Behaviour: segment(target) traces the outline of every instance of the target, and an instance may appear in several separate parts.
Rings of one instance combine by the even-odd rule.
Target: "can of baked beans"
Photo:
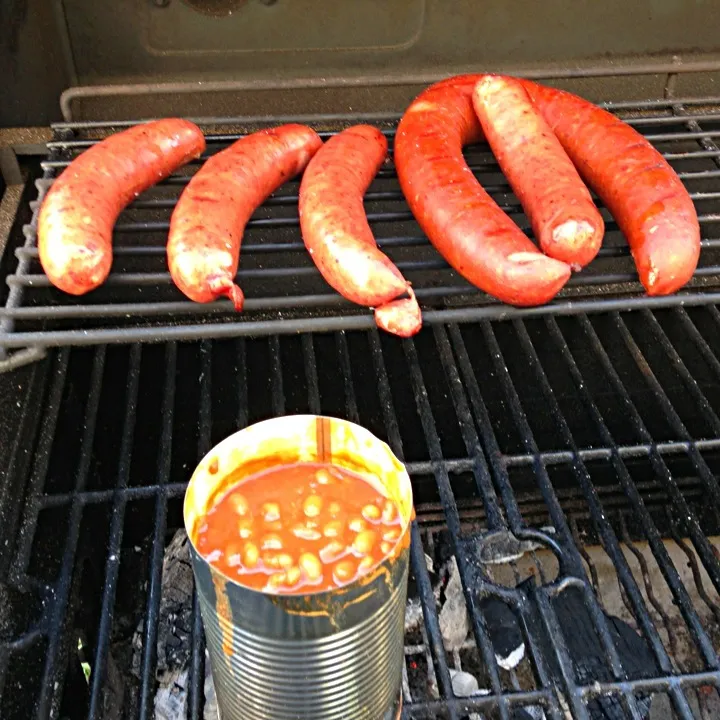
[[[235,433],[214,447],[200,462],[189,483],[184,502],[184,520],[191,546],[192,562],[221,720],[394,720],[400,716],[402,667],[404,660],[404,621],[409,561],[410,527],[414,515],[411,483],[406,470],[387,445],[365,429],[345,420],[311,415],[295,415],[263,421]],[[392,543],[384,543],[382,553],[366,571],[346,584],[323,588],[304,587],[298,592],[272,592],[266,587],[250,587],[240,576],[212,562],[212,556],[202,552],[198,541],[224,496],[266,470],[317,463],[364,479],[395,507],[397,524]],[[274,577],[288,578],[291,569]]]

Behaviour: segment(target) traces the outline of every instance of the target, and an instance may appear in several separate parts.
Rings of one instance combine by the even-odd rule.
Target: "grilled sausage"
[[[700,229],[697,214],[692,199],[674,170],[656,149],[638,132],[618,118],[583,99],[569,93],[525,82],[526,89],[580,173],[601,198],[612,214],[628,241],[640,279],[649,295],[665,295],[675,292],[690,280],[697,266],[700,252]]]
[[[666,295],[676,291],[689,281],[697,266],[700,250],[700,231],[698,218],[690,196],[675,172],[662,156],[643,136],[618,118],[587,101],[572,94],[523,80],[524,87],[584,179],[597,193],[611,212],[628,241],[640,279],[649,295]],[[450,87],[463,94],[471,94],[481,75],[464,75],[446,79],[434,86],[440,90]]]
[[[593,260],[600,248],[604,231],[604,222],[580,176],[560,143],[540,113],[534,106],[521,83],[516,79],[494,75],[485,75],[476,83],[473,94],[473,104],[487,142],[531,222],[536,237],[543,251],[549,256],[567,263],[578,270]]]
[[[206,146],[201,129],[189,122],[181,119],[164,119],[133,127],[109,137],[78,156],[55,181],[42,202],[38,222],[38,245],[41,265],[52,284],[69,294],[81,295],[98,287],[108,276],[112,262],[112,231],[118,216],[125,206],[143,191],[167,176],[174,170],[201,154]]]
[[[304,242],[314,262],[327,282],[345,298],[358,304],[375,308],[376,323],[380,328],[403,337],[408,337],[418,332],[422,324],[420,309],[409,284],[389,258],[378,249],[363,206],[363,197],[387,155],[387,140],[378,129],[364,125],[349,128],[327,141],[310,162],[303,176],[299,196],[299,215]]]
[[[455,270],[476,286],[506,303],[522,306],[542,304],[553,298],[570,277],[571,269],[566,263],[544,256],[483,189],[473,175],[462,155],[462,146],[482,139],[482,132],[472,104],[471,93],[446,81],[425,90],[415,99],[401,119],[395,141],[395,161],[401,188],[416,219],[434,246]]]
[[[242,291],[234,282],[245,225],[259,205],[279,186],[302,171],[323,142],[316,133],[304,125],[290,124],[257,132],[240,139],[228,148],[211,157],[196,174],[182,193],[172,214],[167,249],[168,264],[173,281],[187,297],[197,302],[209,302],[221,296],[229,297],[237,310],[241,310],[244,299]]]

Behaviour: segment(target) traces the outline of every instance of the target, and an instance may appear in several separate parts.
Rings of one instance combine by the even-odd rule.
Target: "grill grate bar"
[[[623,600],[632,607],[633,614],[641,626],[644,638],[648,642],[661,669],[666,673],[672,673],[672,663],[662,643],[615,535],[606,519],[596,490],[592,483],[585,482],[584,472],[577,476],[583,486],[595,524],[598,529],[605,549],[613,562],[621,588]],[[639,518],[661,570],[667,571],[668,557],[658,558],[657,543],[653,546],[653,534],[657,532],[620,456],[615,451],[615,445],[599,410],[590,396],[578,366],[555,320],[551,319],[546,323],[555,346],[559,349],[565,365],[569,370],[576,390],[583,404],[588,410],[603,438],[611,443],[613,448],[613,466],[633,507]],[[683,718],[692,717],[686,698],[676,686],[670,692],[675,708]],[[593,331],[588,321],[586,330]]]
[[[688,564],[691,570],[698,594],[702,600],[712,612],[716,622],[720,624],[720,606],[710,598],[705,589],[699,567],[694,553],[680,535],[678,531],[678,524],[670,509],[666,507],[666,514],[668,518],[671,536],[687,557]]]
[[[705,661],[711,667],[718,668],[718,658],[706,633],[698,617],[693,608],[692,603],[663,544],[660,535],[621,460],[618,455],[615,466],[628,496],[636,510],[636,514],[664,578],[674,597],[682,614]],[[587,339],[595,354],[602,364],[606,377],[622,399],[626,410],[637,431],[642,435],[649,436],[633,403],[589,320],[580,318],[581,325]],[[666,487],[675,496],[679,495],[677,486],[661,457],[653,453],[654,464]],[[598,423],[599,429],[604,435],[607,429]],[[612,437],[606,438],[612,442]]]
[[[168,285],[172,282],[169,273],[118,273],[108,277],[107,283],[109,287],[126,286],[151,286]],[[272,270],[263,268],[238,271],[236,278],[296,278],[316,275],[315,267],[289,267]],[[637,274],[629,272],[601,276],[596,274],[576,275],[569,280],[565,287],[572,288],[596,285],[601,278],[609,284],[637,283]],[[449,269],[449,265],[442,260],[396,262],[397,268],[407,273],[432,270]],[[51,286],[46,275],[26,275],[22,276],[8,276],[7,281],[10,286],[21,285],[25,287],[41,288]],[[714,277],[720,274],[720,265],[713,265],[697,269],[695,278]],[[468,284],[454,291],[478,296],[481,292]],[[442,297],[442,291],[436,288],[432,293],[422,292],[421,297]],[[257,306],[248,306],[252,310],[266,308],[267,300],[256,299]],[[297,306],[297,299],[289,297],[286,301],[290,307]],[[453,294],[452,288],[443,289],[445,295]],[[335,304],[347,304],[338,299]],[[42,317],[34,311],[34,317]],[[191,303],[182,303],[191,307]],[[114,309],[114,315],[119,313]],[[12,314],[2,313],[7,316]]]
[[[450,720],[459,720],[458,710],[450,700],[453,698],[451,679],[446,659],[432,587],[423,551],[417,520],[413,520],[411,527],[411,547],[410,552],[411,568],[417,584],[419,597],[423,613],[423,622],[427,637],[427,644],[434,667],[439,667],[438,678],[440,693],[449,701],[442,706],[443,710],[447,709]],[[389,443],[395,455],[402,461],[404,460],[403,444],[398,424],[398,416],[394,407],[389,379],[378,332],[374,329],[369,332],[370,351],[376,378],[381,410]],[[403,718],[408,715],[407,705],[403,710]]]
[[[524,324],[520,321],[515,321],[514,326],[524,352],[540,385],[551,415],[559,428],[564,441],[574,450],[576,449],[573,435],[563,415],[536,350]],[[588,501],[592,518],[596,527],[602,525],[601,532],[606,540],[611,542],[613,560],[619,560],[620,555],[615,538],[607,521],[603,519],[603,513],[590,476],[582,460],[576,454],[573,464],[575,477]],[[590,612],[616,680],[624,679],[626,675],[616,648],[612,640],[608,623],[597,600],[584,582],[582,588],[586,606]],[[635,697],[631,694],[623,693],[624,703],[634,717],[641,717]]]
[[[166,497],[162,488],[168,479],[171,467],[173,424],[175,404],[175,383],[177,359],[177,346],[172,343],[167,345],[165,356],[166,370],[162,406],[162,433],[158,451],[157,472],[160,489],[155,502],[154,528],[151,552],[151,563],[149,585],[143,632],[142,658],[141,663],[140,720],[148,720],[154,716],[154,669],[156,660],[157,642],[162,574],[167,516]]]
[[[489,323],[483,322],[482,327],[483,335],[491,352],[494,369],[509,405],[510,411],[523,443],[527,451],[537,456],[538,448],[526,415],[494,332]],[[546,469],[539,461],[534,466],[536,481],[548,508],[552,524],[557,534],[559,550],[570,549],[570,553],[563,553],[566,571],[578,577],[583,577],[582,559],[572,541],[572,535],[564,514],[556,496]]]
[[[489,531],[504,529],[508,527],[503,517],[486,458],[482,450],[478,436],[473,424],[472,415],[465,396],[462,390],[461,381],[444,326],[434,326],[434,333],[435,340],[443,367],[446,373],[452,394],[452,398],[461,432],[468,456],[472,459],[472,469],[475,481],[486,512],[486,520]]]
[[[192,608],[191,657],[189,672],[189,693],[188,700],[189,716],[191,720],[202,720],[203,716],[204,683],[205,679],[205,642],[197,590],[193,589]],[[212,448],[211,434],[212,422],[211,387],[212,381],[212,345],[210,341],[202,341],[200,348],[200,391],[198,457],[199,462]]]
[[[700,527],[697,517],[691,511],[681,492],[672,478],[666,465],[659,455],[653,453],[652,457],[658,461],[658,473],[667,483],[674,504],[683,518],[683,526],[688,532],[716,589],[720,590],[720,565],[717,556]],[[632,337],[626,325],[618,315],[613,315],[614,325],[633,357],[656,398],[661,402],[665,416],[675,432],[684,439],[689,439],[690,435],[677,414],[638,346]],[[720,505],[720,493],[716,481],[704,459],[697,450],[691,446],[688,454],[709,495],[713,500],[716,506]],[[644,439],[650,439],[650,435],[638,415],[632,414]],[[666,350],[666,345],[661,343]]]
[[[473,595],[472,570],[469,560],[462,550],[460,520],[454,495],[447,472],[438,461],[433,472],[445,515],[447,526],[451,536],[455,555],[462,582],[465,600],[471,619],[474,632],[487,668],[493,693],[498,696],[498,707],[502,720],[509,720],[509,712],[506,701],[502,694],[498,670],[493,660],[493,651],[487,632],[487,625],[477,616],[475,599]],[[405,339],[403,344],[415,396],[416,404],[429,451],[431,462],[442,460],[442,450],[431,408],[415,344],[412,339]]]
[[[306,381],[308,386],[308,409],[311,414],[318,415],[321,413],[321,407],[317,369],[317,365],[312,335],[303,334],[302,341],[303,357]]]
[[[128,382],[116,486],[113,503],[102,603],[101,617],[97,635],[98,639],[94,659],[88,718],[94,720],[100,717],[103,685],[105,681],[111,629],[120,563],[120,554],[127,499],[122,491],[127,488],[131,463],[138,397],[140,372],[141,346],[136,345],[131,348],[128,375]]]
[[[452,352],[447,333],[443,327],[437,327],[435,331],[435,340],[452,394],[453,403],[469,454],[474,460],[473,466],[486,514],[488,532],[507,527],[502,516],[486,460],[473,425],[472,417],[462,387],[462,383]],[[475,602],[475,597],[471,591],[467,589],[468,602],[473,611],[473,630],[480,643],[483,657],[496,693],[500,681],[494,660],[496,652],[492,648],[488,634],[488,624],[484,614]],[[527,608],[523,608],[523,599],[519,594],[500,589],[491,582],[484,572],[480,571],[480,578],[466,579],[467,585],[476,587],[476,592],[492,591],[509,602],[525,616]],[[526,633],[525,638],[529,645],[534,664],[535,671],[543,686],[551,686],[550,674],[544,657],[533,634]],[[561,715],[554,697],[547,708],[554,718]]]
[[[65,615],[74,577],[73,570],[83,510],[81,503],[74,502],[71,506],[71,514],[59,580],[54,592],[54,603],[48,636],[48,648],[43,673],[43,683],[38,705],[39,715],[56,713],[57,692],[63,683],[63,677],[66,667],[60,664],[58,656],[62,652],[63,626],[66,621]],[[92,447],[95,435],[97,414],[99,407],[105,360],[105,348],[99,347],[94,355],[89,394],[81,443],[81,454],[77,470],[75,486],[76,493],[82,491],[86,484],[92,456]]]

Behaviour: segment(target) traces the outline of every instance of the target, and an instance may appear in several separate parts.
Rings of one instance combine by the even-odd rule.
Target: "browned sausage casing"
[[[375,319],[379,327],[404,338],[414,334],[421,328],[421,314],[410,285],[389,258],[378,249],[363,206],[363,197],[387,155],[387,140],[377,128],[363,125],[349,128],[328,140],[310,162],[303,176],[299,197],[299,213],[304,242],[314,262],[327,282],[345,298],[358,304],[375,308]]]
[[[674,170],[656,149],[639,133],[614,115],[575,95],[523,80],[524,87],[584,179],[597,193],[611,212],[628,241],[640,279],[649,295],[665,295],[675,292],[690,280],[697,266],[700,250],[700,227],[692,199]],[[434,87],[451,87],[469,96],[481,75],[463,75],[444,80]]]
[[[468,88],[445,82],[431,87],[418,96],[405,113],[399,125],[395,142],[395,162],[401,187],[414,216],[434,246],[453,268],[473,284],[502,301],[519,306],[539,305],[552,299],[568,280],[571,270],[567,264],[545,256],[524,234],[481,187],[463,158],[462,146],[482,139],[482,132],[472,104],[472,85]]]
[[[593,187],[610,211],[627,239],[641,280],[649,295],[665,295],[675,292],[690,280],[697,266],[700,252],[700,229],[697,214],[692,199],[676,173],[660,153],[638,132],[615,116],[585,100],[569,93],[531,83],[524,82],[529,94],[583,177]]]
[[[513,78],[495,75],[482,76],[474,88],[473,103],[485,137],[503,172],[526,212],[542,250],[549,256],[567,263],[578,270],[592,261],[600,249],[604,232],[604,222],[587,189],[569,157],[541,114],[535,107],[520,81]]]
[[[289,124],[251,134],[211,157],[195,175],[181,195],[172,216],[167,247],[168,264],[173,281],[187,297],[197,302],[209,302],[221,296],[231,299],[236,309],[241,311],[244,299],[241,289],[234,283],[244,228],[254,211],[275,189],[302,171],[323,142],[316,133],[304,125]]]
[[[202,131],[192,123],[181,119],[164,119],[136,126],[113,135],[87,150],[73,160],[53,184],[42,202],[38,223],[38,241],[40,262],[52,284],[70,294],[81,295],[98,287],[108,276],[112,262],[112,232],[119,213],[139,194],[203,152],[205,143]]]

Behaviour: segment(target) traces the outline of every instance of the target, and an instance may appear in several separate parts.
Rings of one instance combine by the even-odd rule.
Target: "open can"
[[[386,444],[365,429],[345,420],[311,415],[285,416],[257,423],[230,436],[204,456],[190,480],[184,503],[184,520],[190,542],[193,567],[221,720],[394,720],[400,715],[402,666],[404,661],[404,619],[409,561],[410,526],[413,515],[412,488],[406,469]],[[401,534],[397,543],[372,572],[339,589],[305,594],[272,594],[250,589],[219,571],[197,553],[196,538],[203,517],[229,489],[251,475],[275,466],[299,463],[327,463],[363,476],[396,503],[401,519]]]

